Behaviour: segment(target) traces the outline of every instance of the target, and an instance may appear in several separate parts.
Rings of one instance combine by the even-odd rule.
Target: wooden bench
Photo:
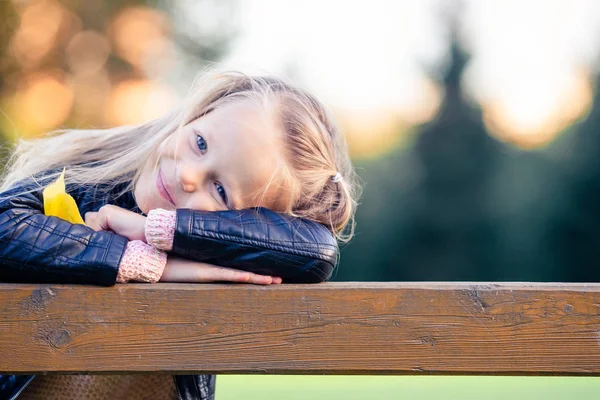
[[[247,285],[193,284],[125,284],[108,287],[66,285],[0,284],[0,373],[129,373],[152,372],[194,373],[335,374],[396,374],[599,375],[600,368],[600,284],[530,283],[430,283],[333,283],[310,285],[284,285],[264,287]]]

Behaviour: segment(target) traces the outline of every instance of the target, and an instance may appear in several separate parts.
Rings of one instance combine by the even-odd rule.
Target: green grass
[[[292,400],[347,400],[410,399],[429,400],[435,399],[452,400],[517,400],[521,399],[532,400],[585,400],[600,399],[600,378],[576,377],[502,377],[480,376],[298,376],[234,375],[219,375],[217,379],[216,400],[267,400],[271,399]]]

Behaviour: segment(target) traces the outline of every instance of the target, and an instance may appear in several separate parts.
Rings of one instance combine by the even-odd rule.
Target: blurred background
[[[357,217],[356,238],[344,247],[335,280],[396,281],[410,280],[517,281],[600,281],[600,2],[593,0],[473,0],[469,1],[331,0],[0,0],[0,145],[62,127],[90,128],[138,123],[161,115],[180,102],[197,72],[215,62],[250,73],[271,73],[286,77],[308,88],[330,107],[348,139],[354,161],[365,186]],[[219,376],[217,399],[390,399],[394,398],[445,399],[595,399],[600,388],[598,378],[451,377],[325,377]]]
[[[344,248],[335,280],[378,280],[600,281],[600,8],[600,2],[592,0],[532,1],[371,1],[179,0],[63,0],[1,0],[0,5],[0,137],[4,143],[63,127],[104,127],[141,122],[161,115],[180,102],[197,72],[215,62],[251,73],[272,73],[292,79],[311,90],[329,106],[347,136],[355,164],[365,186],[357,217],[356,238]]]

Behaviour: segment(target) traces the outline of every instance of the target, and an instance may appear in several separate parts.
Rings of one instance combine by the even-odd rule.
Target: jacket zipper
[[[8,400],[13,400],[17,398],[22,392],[31,382],[35,377],[35,375],[33,375],[14,395]]]
[[[180,393],[179,386],[178,388],[178,383],[176,377],[176,375],[172,375],[173,381],[174,379],[177,395],[178,400],[184,400]]]

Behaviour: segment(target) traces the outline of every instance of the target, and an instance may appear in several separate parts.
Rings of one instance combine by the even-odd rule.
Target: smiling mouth
[[[162,170],[159,170],[159,172],[157,176],[157,182],[156,184],[160,195],[172,205],[175,206],[175,204],[164,182],[162,174]]]

